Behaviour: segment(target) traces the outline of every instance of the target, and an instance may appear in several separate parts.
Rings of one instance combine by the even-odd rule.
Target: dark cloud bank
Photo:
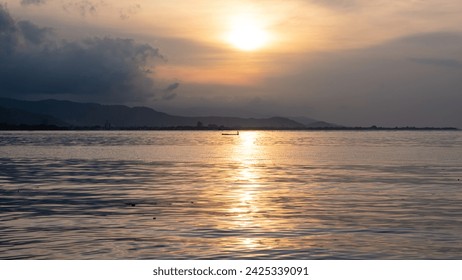
[[[59,38],[54,34],[52,29],[40,27],[29,21],[16,21],[5,7],[0,4],[0,96],[16,98],[52,97],[59,95],[74,99],[97,101],[121,102],[138,101],[152,99],[157,91],[154,82],[150,76],[152,72],[153,62],[161,57],[158,50],[147,44],[141,44],[130,39],[108,38],[90,38],[79,41],[66,41]],[[168,88],[169,96],[173,96],[173,88]],[[33,3],[44,2],[28,0],[22,2]]]

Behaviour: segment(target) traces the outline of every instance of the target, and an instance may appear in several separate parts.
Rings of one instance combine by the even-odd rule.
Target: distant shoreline
[[[294,131],[459,131],[460,129],[453,127],[408,127],[410,126],[402,127],[379,127],[375,126],[367,127],[338,127],[296,128],[282,128],[260,127],[247,128],[231,127],[210,128],[206,127],[180,126],[172,127],[123,127],[107,129],[99,126],[85,127],[66,127],[51,125],[16,125],[0,124],[0,131],[216,131],[237,130],[246,131],[251,130]]]

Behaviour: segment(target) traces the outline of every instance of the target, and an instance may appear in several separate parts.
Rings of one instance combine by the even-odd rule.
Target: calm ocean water
[[[0,132],[0,259],[239,259],[462,259],[462,131],[362,132],[298,132],[244,131],[238,136],[222,136],[220,132],[78,132]]]

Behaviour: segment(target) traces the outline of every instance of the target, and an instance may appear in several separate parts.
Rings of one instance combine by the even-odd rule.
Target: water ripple
[[[103,143],[98,134],[82,133],[89,138],[87,146],[79,146],[79,154],[70,148],[67,155],[53,152],[44,145],[36,145],[46,141],[67,143],[73,134],[54,133],[11,133],[0,143],[22,140],[12,145],[8,144],[0,149],[9,152],[0,155],[0,257],[4,259],[247,259],[462,259],[460,237],[462,230],[462,162],[445,156],[450,153],[458,153],[450,147],[443,151],[438,144],[431,154],[438,157],[422,157],[419,147],[406,146],[407,153],[397,155],[387,143],[405,142],[416,136],[388,134],[383,148],[377,148],[373,154],[357,156],[357,145],[374,141],[377,135],[360,141],[357,135],[347,133],[341,158],[322,152],[324,148],[298,145],[298,153],[283,144],[295,137],[304,139],[305,133],[261,132],[242,136],[241,140],[200,140],[188,139],[198,134],[179,133],[161,141],[170,142],[163,155],[157,143],[138,145],[136,137],[127,132],[117,132]],[[27,154],[9,156],[16,147],[25,147],[33,144]],[[92,145],[118,155],[101,158]],[[184,156],[175,158],[171,153],[173,146],[184,152]],[[231,141],[218,151],[214,145],[221,141]],[[326,142],[341,137],[325,133]],[[128,156],[135,149],[145,156]],[[279,142],[276,146],[266,145],[265,141]],[[127,147],[113,146],[118,140]],[[161,137],[153,132],[153,139]]]

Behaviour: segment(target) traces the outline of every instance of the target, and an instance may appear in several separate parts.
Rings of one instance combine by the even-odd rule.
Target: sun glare
[[[227,37],[227,41],[233,46],[238,49],[245,51],[253,51],[265,47],[268,42],[268,34],[266,30],[254,19],[250,17],[242,16],[238,16],[232,20],[230,31]]]

